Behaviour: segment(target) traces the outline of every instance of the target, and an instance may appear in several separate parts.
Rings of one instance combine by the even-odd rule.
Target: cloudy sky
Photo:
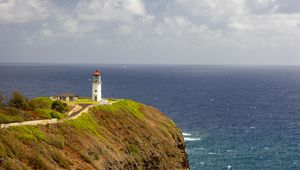
[[[118,63],[123,64],[132,63],[155,64],[245,64],[250,65],[254,64],[273,65],[300,64],[300,1],[296,0],[71,0],[0,0],[0,62],[68,63]]]

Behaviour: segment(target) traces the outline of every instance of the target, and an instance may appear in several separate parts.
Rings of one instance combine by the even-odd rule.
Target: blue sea
[[[95,69],[100,69],[102,76],[104,97],[129,98],[158,108],[171,118],[184,132],[191,169],[218,169],[235,169],[239,170],[266,169],[275,170],[300,169],[300,67],[268,66],[200,66],[139,65],[65,65],[27,64],[0,64],[0,91],[7,96],[14,90],[22,91],[27,97],[48,96],[67,91],[74,92],[82,96],[91,96],[91,75]]]

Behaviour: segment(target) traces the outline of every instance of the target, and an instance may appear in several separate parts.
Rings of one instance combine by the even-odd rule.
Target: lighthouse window
[[[97,92],[97,90],[94,91]]]

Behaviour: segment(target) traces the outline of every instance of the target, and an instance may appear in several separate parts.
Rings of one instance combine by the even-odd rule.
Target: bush
[[[64,118],[66,115],[62,113],[56,111],[52,111],[50,114],[51,118],[55,118],[60,119]]]
[[[36,98],[35,98],[31,100],[30,101],[30,105],[32,109],[38,109],[36,108],[47,109],[51,109],[53,101],[50,98],[46,97],[38,97]]]
[[[0,123],[7,123],[16,122],[20,122],[24,121],[23,115],[22,117],[18,116],[16,116],[5,114],[1,112],[0,113]]]
[[[48,162],[42,155],[38,154],[39,155],[35,155],[31,158],[30,163],[30,164],[34,166],[34,169],[38,169],[49,170],[55,169],[55,167]]]
[[[52,108],[51,106],[52,110],[54,110],[58,112],[64,113],[64,112],[68,111],[68,105],[66,103],[56,100],[58,101],[54,101],[52,104]]]
[[[5,111],[6,114],[9,115],[23,117],[24,116],[24,112],[22,110],[12,107],[7,107],[2,111]]]
[[[65,140],[64,136],[60,135],[53,135],[49,137],[47,142],[52,145],[56,147],[56,148],[63,149],[65,145]]]
[[[52,150],[54,151],[51,151],[51,156],[54,161],[61,167],[65,168],[66,169],[70,169],[70,163],[67,158],[63,153],[56,150]]]
[[[60,113],[56,111],[48,109],[43,109],[39,108],[34,111],[38,113],[40,117],[45,118],[49,118],[47,119],[54,118],[61,119],[65,117],[66,115],[62,113]]]
[[[7,158],[5,159],[1,162],[2,165],[0,167],[2,166],[4,169],[9,170],[25,170],[30,169],[24,165],[24,164],[19,161],[13,160],[15,159]]]
[[[7,107],[4,109],[0,109],[0,123],[7,123],[16,122],[20,122],[24,121],[24,113],[23,111],[16,108],[11,107]]]
[[[14,92],[11,98],[8,103],[8,106],[17,108],[23,110],[30,110],[30,105],[28,99],[19,92],[15,91],[17,92]]]
[[[50,119],[51,118],[51,114],[50,113],[54,111],[50,110],[44,109],[38,108],[34,110],[35,112],[39,113],[40,118],[41,117]]]
[[[4,98],[2,94],[0,92],[0,108],[3,108],[4,106]]]

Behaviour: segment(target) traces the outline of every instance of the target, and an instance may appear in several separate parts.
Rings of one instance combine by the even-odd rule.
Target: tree
[[[54,101],[52,104],[52,110],[54,110],[58,112],[63,113],[67,111],[68,109],[68,105],[66,103],[56,100],[58,101]]]
[[[12,95],[11,99],[8,101],[8,105],[9,107],[13,107],[23,110],[30,110],[30,107],[28,99],[19,92],[17,91],[15,91]]]
[[[0,108],[4,107],[4,98],[2,94],[0,92]]]

